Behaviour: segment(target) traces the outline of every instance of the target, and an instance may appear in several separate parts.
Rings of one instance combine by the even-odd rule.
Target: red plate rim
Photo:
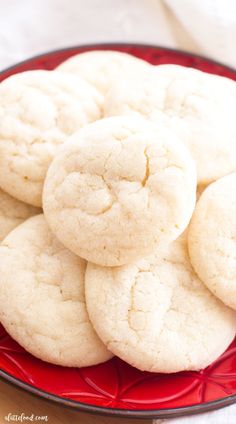
[[[198,405],[194,404],[183,407],[146,410],[140,410],[111,408],[96,406],[77,401],[75,401],[58,396],[35,387],[13,376],[0,368],[0,379],[35,396],[55,404],[71,409],[83,412],[113,417],[149,419],[178,417],[197,414],[222,408],[236,403],[236,394]],[[133,47],[160,49],[171,52],[175,52],[183,56],[194,57],[204,60],[216,65],[222,66],[227,70],[236,73],[236,69],[222,63],[201,55],[184,51],[179,49],[175,49],[157,45],[142,43],[122,42],[99,43],[82,44],[49,51],[31,57],[25,60],[4,69],[0,73],[0,77],[3,74],[29,62],[57,53],[78,49],[89,49],[122,47],[130,46]]]
[[[162,419],[182,417],[182,416],[193,415],[216,410],[236,403],[236,395],[229,396],[224,398],[209,402],[204,403],[200,405],[190,405],[186,407],[170,408],[147,410],[127,410],[115,408],[110,408],[95,406],[88,404],[63,398],[45,391],[37,388],[29,384],[24,382],[8,373],[0,369],[0,379],[37,397],[43,398],[45,400],[55,404],[55,403],[67,408],[93,414],[97,414],[105,416],[125,418],[156,419],[162,418]]]
[[[180,49],[176,49],[155,44],[138,43],[130,42],[121,42],[116,42],[92,43],[71,46],[52,50],[40,53],[40,54],[32,56],[31,57],[5,68],[0,71],[0,76],[5,73],[12,70],[33,60],[39,59],[52,54],[60,53],[67,51],[71,51],[75,49],[92,49],[103,48],[124,47],[130,47],[145,48],[160,49],[171,52],[175,52],[183,56],[189,57],[193,57],[200,59],[205,60],[213,64],[223,67],[227,70],[231,72],[236,73],[236,69],[227,65],[222,62],[215,60],[203,55],[196,54],[193,52],[188,52]]]

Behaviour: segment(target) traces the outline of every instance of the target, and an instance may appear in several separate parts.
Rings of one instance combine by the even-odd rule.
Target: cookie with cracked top
[[[189,227],[188,246],[191,261],[198,275],[210,290],[226,304],[236,310],[236,189],[236,172],[218,180],[210,185],[206,188],[198,201]]]
[[[127,77],[127,74],[132,76],[142,72],[145,76],[151,66],[148,62],[127,53],[109,50],[97,50],[78,54],[71,57],[60,64],[57,68],[58,70],[80,76],[96,88],[101,94],[106,95],[114,82]]]
[[[206,186],[217,179],[236,170],[236,123],[235,119],[236,101],[236,85],[235,81],[219,76],[206,73],[199,70],[175,65],[160,65],[151,68],[144,74],[138,74],[115,81],[106,97],[104,107],[104,116],[136,115],[145,117],[154,122],[162,122],[173,129],[189,149],[197,165],[198,184]]]
[[[155,254],[128,265],[114,268],[102,267],[89,263],[86,270],[85,285],[86,302],[89,315],[94,327],[108,349],[125,361],[139,369],[154,372],[172,373],[187,370],[198,370],[207,366],[223,353],[234,338],[235,334],[236,314],[211,293],[200,280],[194,271],[190,263],[187,250],[187,244],[185,234],[167,246],[156,249]]]
[[[196,172],[195,165],[187,149],[178,139],[174,133],[161,125],[157,126],[144,119],[133,117],[115,117],[101,120],[89,125],[77,132],[63,148],[51,164],[46,177],[43,194],[43,206],[46,220],[54,233],[64,245],[80,256],[97,264],[108,266],[115,266],[128,263],[152,252],[157,245],[176,239],[188,225],[195,205],[196,187]]]
[[[49,165],[63,143],[67,141],[69,136],[88,123],[101,118],[102,114],[103,98],[96,89],[85,81],[73,75],[54,71],[36,70],[21,73],[11,76],[3,81],[0,85],[0,187],[14,197],[24,202],[37,206],[42,206],[42,190],[45,176]]]
[[[89,319],[85,304],[84,281],[86,262],[69,251],[58,241],[50,231],[42,214],[29,219],[12,231],[5,239],[0,247],[0,321],[10,335],[31,354],[45,361],[58,365],[82,367],[97,364],[107,360],[113,356],[100,340],[95,332]]]

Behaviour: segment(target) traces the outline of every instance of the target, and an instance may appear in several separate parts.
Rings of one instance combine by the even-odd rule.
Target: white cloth
[[[176,23],[176,35],[181,32],[181,40],[182,48],[186,47],[191,50],[203,55],[214,58],[236,68],[236,56],[235,52],[236,40],[236,0],[163,0],[164,4],[168,7],[169,11]]]
[[[120,41],[126,41],[156,44],[184,49],[208,56],[232,66],[236,67],[236,56],[235,52],[236,38],[236,0],[19,0],[0,0],[0,69],[34,55],[54,49],[85,43]],[[236,405],[209,414],[165,421],[165,424],[205,424],[233,424],[236,420]]]
[[[154,420],[153,424],[235,424],[236,420],[236,410],[235,405],[233,405],[226,408],[207,413],[202,414],[193,416],[187,416],[173,419],[169,420]]]

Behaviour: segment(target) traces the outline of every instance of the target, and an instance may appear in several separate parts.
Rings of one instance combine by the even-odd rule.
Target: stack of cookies
[[[75,56],[63,63],[54,71],[35,70],[11,76],[0,84],[0,268],[0,321],[8,333],[30,353],[41,359],[58,365],[80,367],[101,363],[115,355],[141,370],[167,373],[205,368],[224,352],[235,337],[236,317],[236,83],[228,79],[175,65],[153,66],[130,55],[113,51],[94,51]]]

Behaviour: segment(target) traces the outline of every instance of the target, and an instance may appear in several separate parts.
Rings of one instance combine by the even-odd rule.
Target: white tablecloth
[[[236,40],[236,0],[0,0],[0,69],[33,55],[53,49],[85,43],[111,41],[129,41],[156,44],[185,49],[217,59],[236,68],[236,56],[235,52]],[[236,422],[236,407],[232,406],[206,415],[171,420],[171,424],[177,423],[200,424],[232,424]]]

